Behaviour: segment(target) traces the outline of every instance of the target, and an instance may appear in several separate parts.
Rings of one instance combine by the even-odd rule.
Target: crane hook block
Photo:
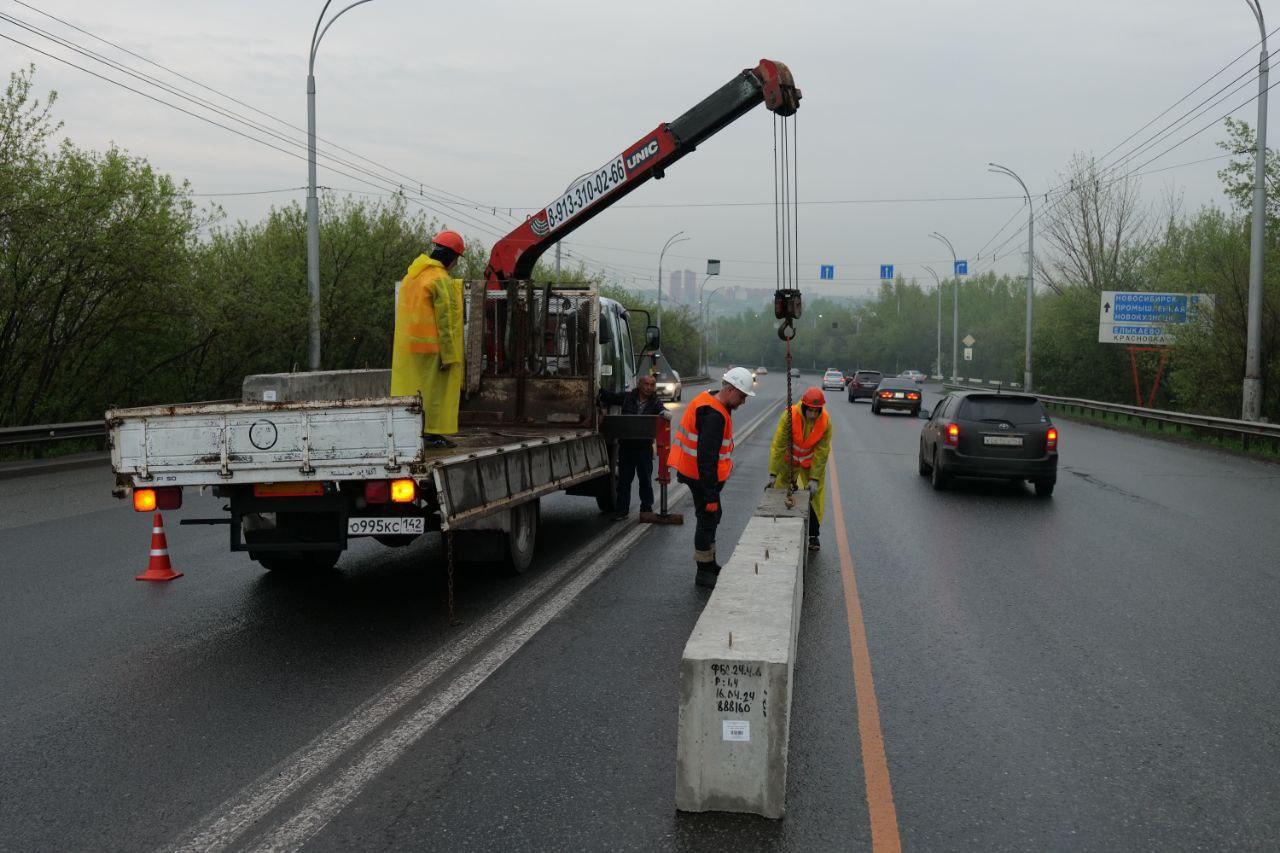
[[[797,320],[801,318],[802,310],[802,295],[799,289],[779,289],[775,291],[774,302],[775,319]]]
[[[796,336],[796,330],[791,319],[787,317],[780,325],[777,333],[779,338],[784,341],[790,341]]]

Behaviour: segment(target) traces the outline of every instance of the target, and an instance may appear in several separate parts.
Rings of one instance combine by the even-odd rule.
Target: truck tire
[[[329,531],[325,529],[325,522],[320,518],[306,514],[277,513],[274,522],[265,520],[259,514],[248,514],[244,516],[242,533],[245,542],[249,547],[249,557],[268,571],[284,574],[323,573],[334,568],[342,553],[340,549],[306,550],[253,550],[254,544],[262,544],[272,540],[271,534],[278,529],[287,530],[293,540],[299,542],[324,541]]]
[[[510,529],[506,534],[506,546],[504,550],[504,568],[514,574],[522,574],[528,569],[532,562],[536,546],[537,534],[540,518],[540,506],[538,498],[510,509],[509,512]]]

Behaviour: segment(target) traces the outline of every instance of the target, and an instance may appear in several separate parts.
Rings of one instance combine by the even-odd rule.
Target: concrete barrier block
[[[249,375],[242,382],[242,402],[291,402],[375,398],[388,396],[390,388],[390,369],[365,369],[359,370],[325,371]]]
[[[760,510],[776,514],[753,516],[723,570],[715,589],[689,639],[681,662],[676,804],[683,811],[723,811],[753,813],[776,819],[784,814],[791,693],[803,587],[807,525],[807,495],[799,493],[800,516],[767,493]]]

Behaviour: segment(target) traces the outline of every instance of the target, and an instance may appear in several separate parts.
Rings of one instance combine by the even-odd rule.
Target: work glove
[[[717,512],[720,510],[720,506],[717,499],[717,501],[709,502],[706,505],[706,512]]]
[[[774,488],[776,484],[777,474],[771,472],[769,476],[768,488]]]

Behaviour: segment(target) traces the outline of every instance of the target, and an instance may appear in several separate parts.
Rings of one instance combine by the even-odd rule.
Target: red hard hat
[[[465,250],[465,246],[462,237],[456,232],[449,230],[438,232],[432,239],[432,243],[447,248],[460,255],[464,254]]]
[[[822,390],[816,387],[810,387],[803,394],[801,401],[805,406],[812,408],[823,408],[825,405],[825,396]]]

